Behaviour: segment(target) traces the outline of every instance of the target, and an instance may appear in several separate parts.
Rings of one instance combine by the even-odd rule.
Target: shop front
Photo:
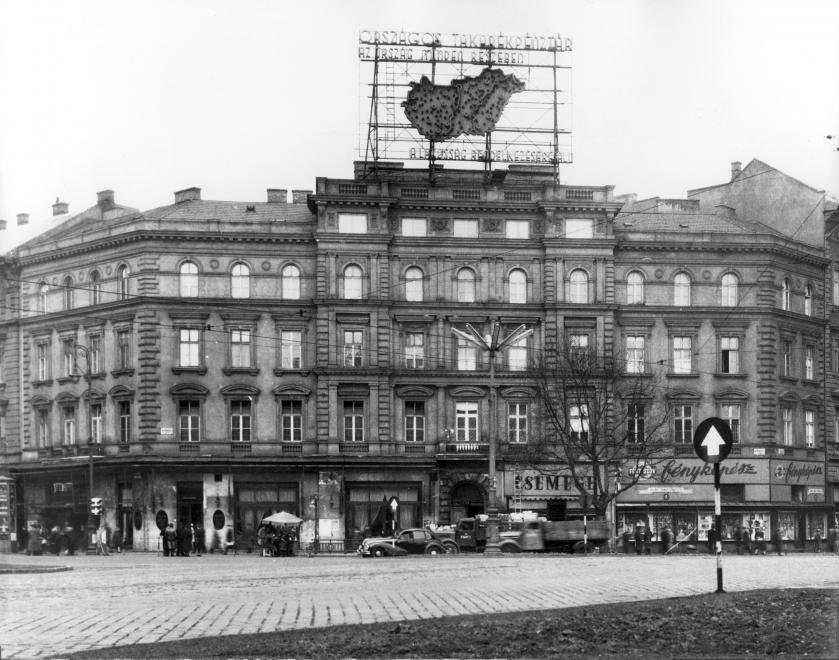
[[[504,496],[508,512],[531,511],[550,520],[563,520],[582,517],[583,511],[580,502],[580,495],[567,469],[556,467],[546,467],[542,469],[510,469],[503,472]]]

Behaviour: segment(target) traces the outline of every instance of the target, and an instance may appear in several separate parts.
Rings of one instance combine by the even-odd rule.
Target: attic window
[[[255,205],[246,205],[246,211],[249,212],[255,212]]]

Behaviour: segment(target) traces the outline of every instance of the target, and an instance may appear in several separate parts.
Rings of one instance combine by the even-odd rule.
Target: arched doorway
[[[468,517],[473,517],[479,514],[483,514],[486,508],[484,491],[475,483],[464,482],[459,484],[452,489],[451,494],[451,524],[456,524],[461,518]]]

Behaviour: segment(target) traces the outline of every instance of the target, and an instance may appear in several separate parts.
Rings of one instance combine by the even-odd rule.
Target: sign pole
[[[715,543],[716,564],[717,578],[717,588],[716,593],[725,593],[723,587],[722,551],[721,532],[722,528],[721,509],[720,480],[720,467],[719,463],[714,463],[714,489],[715,511],[715,530],[716,534]]]

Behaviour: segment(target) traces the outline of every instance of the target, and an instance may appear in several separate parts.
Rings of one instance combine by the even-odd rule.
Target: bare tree
[[[654,467],[665,457],[664,434],[669,417],[669,407],[656,396],[656,378],[642,359],[628,361],[585,345],[573,336],[549,355],[545,355],[533,370],[543,433],[531,435],[518,461],[542,473],[569,476],[584,501],[593,509],[598,517],[605,517],[612,501],[622,492],[636,484],[646,471]]]

